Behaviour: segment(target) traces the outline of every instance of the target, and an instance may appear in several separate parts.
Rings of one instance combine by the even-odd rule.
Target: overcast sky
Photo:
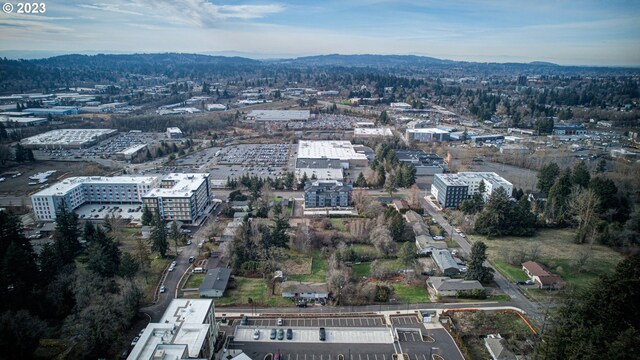
[[[467,61],[548,61],[562,64],[585,65],[625,65],[640,66],[640,0],[316,0],[312,1],[276,0],[223,1],[211,0],[45,0],[47,12],[40,16],[0,12],[0,50],[30,50],[64,52],[183,52],[196,53],[237,52],[252,57],[283,57],[338,53],[345,54],[412,54]]]

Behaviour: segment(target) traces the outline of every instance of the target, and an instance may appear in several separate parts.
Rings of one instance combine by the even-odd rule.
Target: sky
[[[329,54],[410,54],[465,61],[516,62],[545,61],[566,65],[640,66],[640,0],[315,0],[86,0],[43,0],[46,5],[45,14],[16,14],[16,1],[12,13],[0,12],[0,52],[14,50],[44,53],[133,53],[174,52],[236,55],[257,58],[274,58]]]

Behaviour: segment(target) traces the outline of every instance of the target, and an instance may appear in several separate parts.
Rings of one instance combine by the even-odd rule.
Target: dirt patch
[[[298,275],[311,274],[312,268],[312,259],[308,257],[294,257],[284,261],[282,267],[286,275]]]

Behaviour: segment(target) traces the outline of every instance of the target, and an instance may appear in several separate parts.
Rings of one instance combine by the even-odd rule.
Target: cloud
[[[197,27],[218,27],[222,21],[236,20],[242,20],[263,18],[271,14],[284,11],[284,6],[278,4],[256,5],[217,5],[206,0],[135,0],[131,1],[123,0],[115,0],[108,4],[100,3],[87,4],[82,3],[77,6],[87,9],[117,13],[136,17],[139,22],[141,17],[161,21],[164,25],[168,24]],[[124,18],[116,20],[129,20]]]

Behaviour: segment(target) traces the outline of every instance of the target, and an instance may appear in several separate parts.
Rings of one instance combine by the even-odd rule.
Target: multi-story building
[[[212,299],[173,299],[167,308],[160,322],[148,324],[137,343],[127,358],[129,360],[181,359],[211,359],[214,354],[215,343],[219,328],[215,318],[215,307]]]
[[[395,153],[398,159],[398,161],[412,164],[416,169],[416,175],[433,175],[439,173],[443,173],[444,170],[448,169],[448,165],[445,159],[433,153],[427,153],[422,150],[396,150]]]
[[[183,138],[183,132],[177,127],[168,127],[166,131],[166,135],[168,139],[178,139]]]
[[[505,189],[509,196],[513,190],[513,185],[502,177],[493,172],[461,172],[456,174],[435,174],[434,181],[431,187],[431,193],[437,200],[440,205],[446,208],[455,208],[463,201],[472,197],[477,193],[481,182],[483,182],[485,187],[484,198],[487,199],[496,188],[501,187]]]
[[[553,134],[556,135],[586,135],[587,133],[587,129],[580,125],[569,126],[555,125],[553,129]]]
[[[317,181],[305,187],[305,208],[330,207],[348,207],[351,203],[352,185],[345,185],[341,182],[333,180],[335,181]]]
[[[74,177],[66,179],[31,196],[35,216],[41,221],[54,221],[63,201],[68,210],[72,211],[85,204],[143,204],[157,211],[166,220],[177,220],[192,223],[205,214],[205,209],[211,202],[212,195],[208,178],[208,174],[199,173],[189,174],[178,174],[174,173],[164,177],[154,176],[79,177]]]
[[[436,141],[441,142],[450,140],[450,133],[449,131],[437,128],[410,128],[406,130],[406,137],[408,141],[425,142],[431,142]]]

